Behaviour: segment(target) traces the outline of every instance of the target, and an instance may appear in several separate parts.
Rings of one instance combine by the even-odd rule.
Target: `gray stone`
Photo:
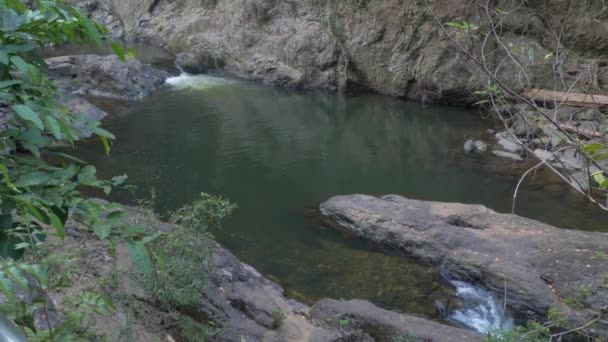
[[[515,119],[511,128],[515,135],[520,136],[532,136],[542,131],[537,122],[538,119],[536,118],[534,113],[526,111],[518,113]]]
[[[553,109],[547,109],[543,110],[544,114],[551,118],[560,122],[565,122],[569,121],[573,119],[578,109],[563,105]]]
[[[511,153],[516,153],[521,151],[522,150],[522,146],[518,143],[514,141],[514,139],[504,137],[506,138],[499,138],[497,146],[498,146],[504,150]]]
[[[329,326],[342,329],[359,338],[355,341],[394,341],[403,336],[410,336],[419,341],[453,342],[480,341],[484,340],[483,336],[472,331],[445,325],[420,318],[389,311],[378,307],[368,301],[360,300],[339,301],[331,299],[323,299],[313,305],[311,312],[311,317],[314,321],[323,323]],[[339,323],[346,320],[348,324]]]
[[[503,151],[499,150],[494,150],[493,149],[492,154],[498,157],[504,158],[508,158],[517,161],[521,161],[523,160],[520,155],[513,153]]]
[[[466,154],[468,154],[472,153],[475,149],[475,142],[474,144],[473,140],[467,140],[464,145],[464,150]]]
[[[556,147],[561,143],[568,140],[567,136],[556,128],[554,125],[547,123],[541,126],[541,128],[543,133],[549,137],[552,147]]]
[[[74,55],[49,58],[45,60],[48,65],[52,77],[62,91],[80,95],[87,95],[132,101],[137,100],[149,95],[163,85],[169,74],[165,71],[160,70],[134,59],[129,59],[125,61],[121,61],[118,56]]]
[[[568,170],[581,170],[584,166],[584,161],[581,155],[574,149],[568,149],[563,151],[556,156],[556,160],[554,165],[559,168],[564,168]]]
[[[576,119],[582,121],[596,121],[600,123],[604,122],[605,116],[597,109],[589,109],[578,113],[576,116]]]
[[[487,151],[488,147],[488,145],[484,142],[480,140],[476,140],[474,143],[475,148],[476,152],[480,153],[484,153]]]
[[[397,250],[428,265],[438,267],[452,279],[474,284],[495,294],[498,299],[504,296],[504,282],[506,277],[508,294],[507,305],[517,324],[534,318],[546,319],[547,311],[553,306],[565,312],[577,312],[568,318],[576,322],[584,321],[595,315],[593,310],[565,307],[563,299],[577,294],[581,286],[589,286],[592,292],[583,300],[587,303],[601,303],[608,295],[608,290],[601,276],[605,268],[605,260],[593,257],[595,252],[608,250],[608,234],[601,233],[561,229],[515,215],[497,213],[483,206],[454,203],[428,202],[409,199],[396,195],[390,195],[379,198],[366,195],[335,196],[319,206],[322,213],[331,225],[388,248]],[[603,322],[600,331],[606,328]]]
[[[34,326],[39,330],[47,330],[52,329],[63,323],[64,319],[62,315],[56,312],[54,308],[49,308],[47,309],[41,308],[34,311],[33,316],[34,322]]]
[[[581,121],[580,125],[578,127],[579,132],[584,135],[592,136],[594,131],[595,132],[599,132],[601,129],[601,124],[596,121]]]
[[[589,176],[586,172],[582,171],[579,171],[574,173],[570,175],[570,179],[573,183],[576,188],[584,192],[586,192],[590,189],[589,184]]]
[[[546,161],[549,162],[555,160],[555,157],[551,151],[549,151],[541,149],[536,149],[532,152],[542,161]]]

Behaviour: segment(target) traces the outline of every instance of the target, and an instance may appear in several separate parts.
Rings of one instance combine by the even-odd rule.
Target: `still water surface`
[[[172,210],[196,198],[201,191],[221,195],[237,203],[239,208],[221,231],[214,232],[218,239],[241,259],[281,283],[292,297],[309,303],[323,297],[368,299],[386,308],[435,317],[434,301],[441,296],[436,271],[421,267],[399,256],[388,254],[322,226],[316,209],[321,202],[336,194],[364,193],[375,194],[396,193],[427,200],[481,203],[499,211],[510,211],[512,193],[520,171],[511,171],[512,162],[485,156],[465,156],[462,151],[463,141],[469,137],[491,139],[486,130],[492,122],[482,120],[476,111],[448,107],[420,105],[383,96],[367,95],[343,96],[310,91],[283,90],[251,83],[207,77],[173,79],[164,90],[128,108],[100,104],[113,113],[103,124],[118,137],[111,156],[105,156],[100,144],[90,142],[79,147],[77,155],[96,165],[100,174],[107,177],[126,173],[138,189],[135,197],[146,198],[154,190],[159,211]],[[541,173],[535,181],[524,186],[518,200],[517,213],[564,227],[597,230],[605,229],[600,215],[554,180]],[[117,200],[130,202],[135,196],[117,193]]]

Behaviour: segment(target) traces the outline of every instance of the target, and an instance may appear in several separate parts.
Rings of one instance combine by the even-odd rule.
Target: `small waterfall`
[[[490,292],[461,281],[453,281],[449,283],[456,288],[456,296],[463,301],[462,307],[453,311],[448,313],[448,318],[454,321],[476,330],[485,334],[496,332],[499,330],[509,330],[513,329],[513,319],[507,314],[503,312],[502,306]]]
[[[491,334],[500,331],[508,331],[513,329],[513,319],[509,314],[504,312],[501,304],[492,293],[488,291],[465,282],[456,280],[452,280],[443,273],[443,278],[453,290],[452,297],[446,303],[438,302],[436,304],[439,311],[449,320],[459,324],[476,330],[484,334]]]
[[[203,75],[191,75],[183,72],[179,76],[171,77],[166,80],[165,83],[173,88],[178,89],[183,89],[187,88],[203,90],[234,83],[235,81],[215,76]]]

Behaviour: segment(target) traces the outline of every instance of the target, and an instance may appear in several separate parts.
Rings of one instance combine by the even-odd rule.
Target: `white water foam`
[[[192,75],[185,73],[183,73],[178,76],[168,78],[165,83],[173,88],[178,89],[183,89],[188,88],[202,90],[230,84],[234,83],[235,81],[219,77],[206,75]]]
[[[450,280],[450,284],[456,288],[456,296],[465,303],[464,307],[447,314],[449,318],[461,324],[474,329],[485,334],[491,334],[500,331],[507,331],[513,329],[513,319],[503,312],[502,307],[493,295],[487,291],[464,282],[460,281]]]

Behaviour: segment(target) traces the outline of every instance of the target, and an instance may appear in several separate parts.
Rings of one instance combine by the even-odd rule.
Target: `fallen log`
[[[579,107],[591,107],[595,108],[608,106],[608,95],[594,94],[573,93],[560,91],[556,91],[541,89],[530,89],[522,93],[523,97],[533,101],[547,105],[556,106],[562,104]]]

